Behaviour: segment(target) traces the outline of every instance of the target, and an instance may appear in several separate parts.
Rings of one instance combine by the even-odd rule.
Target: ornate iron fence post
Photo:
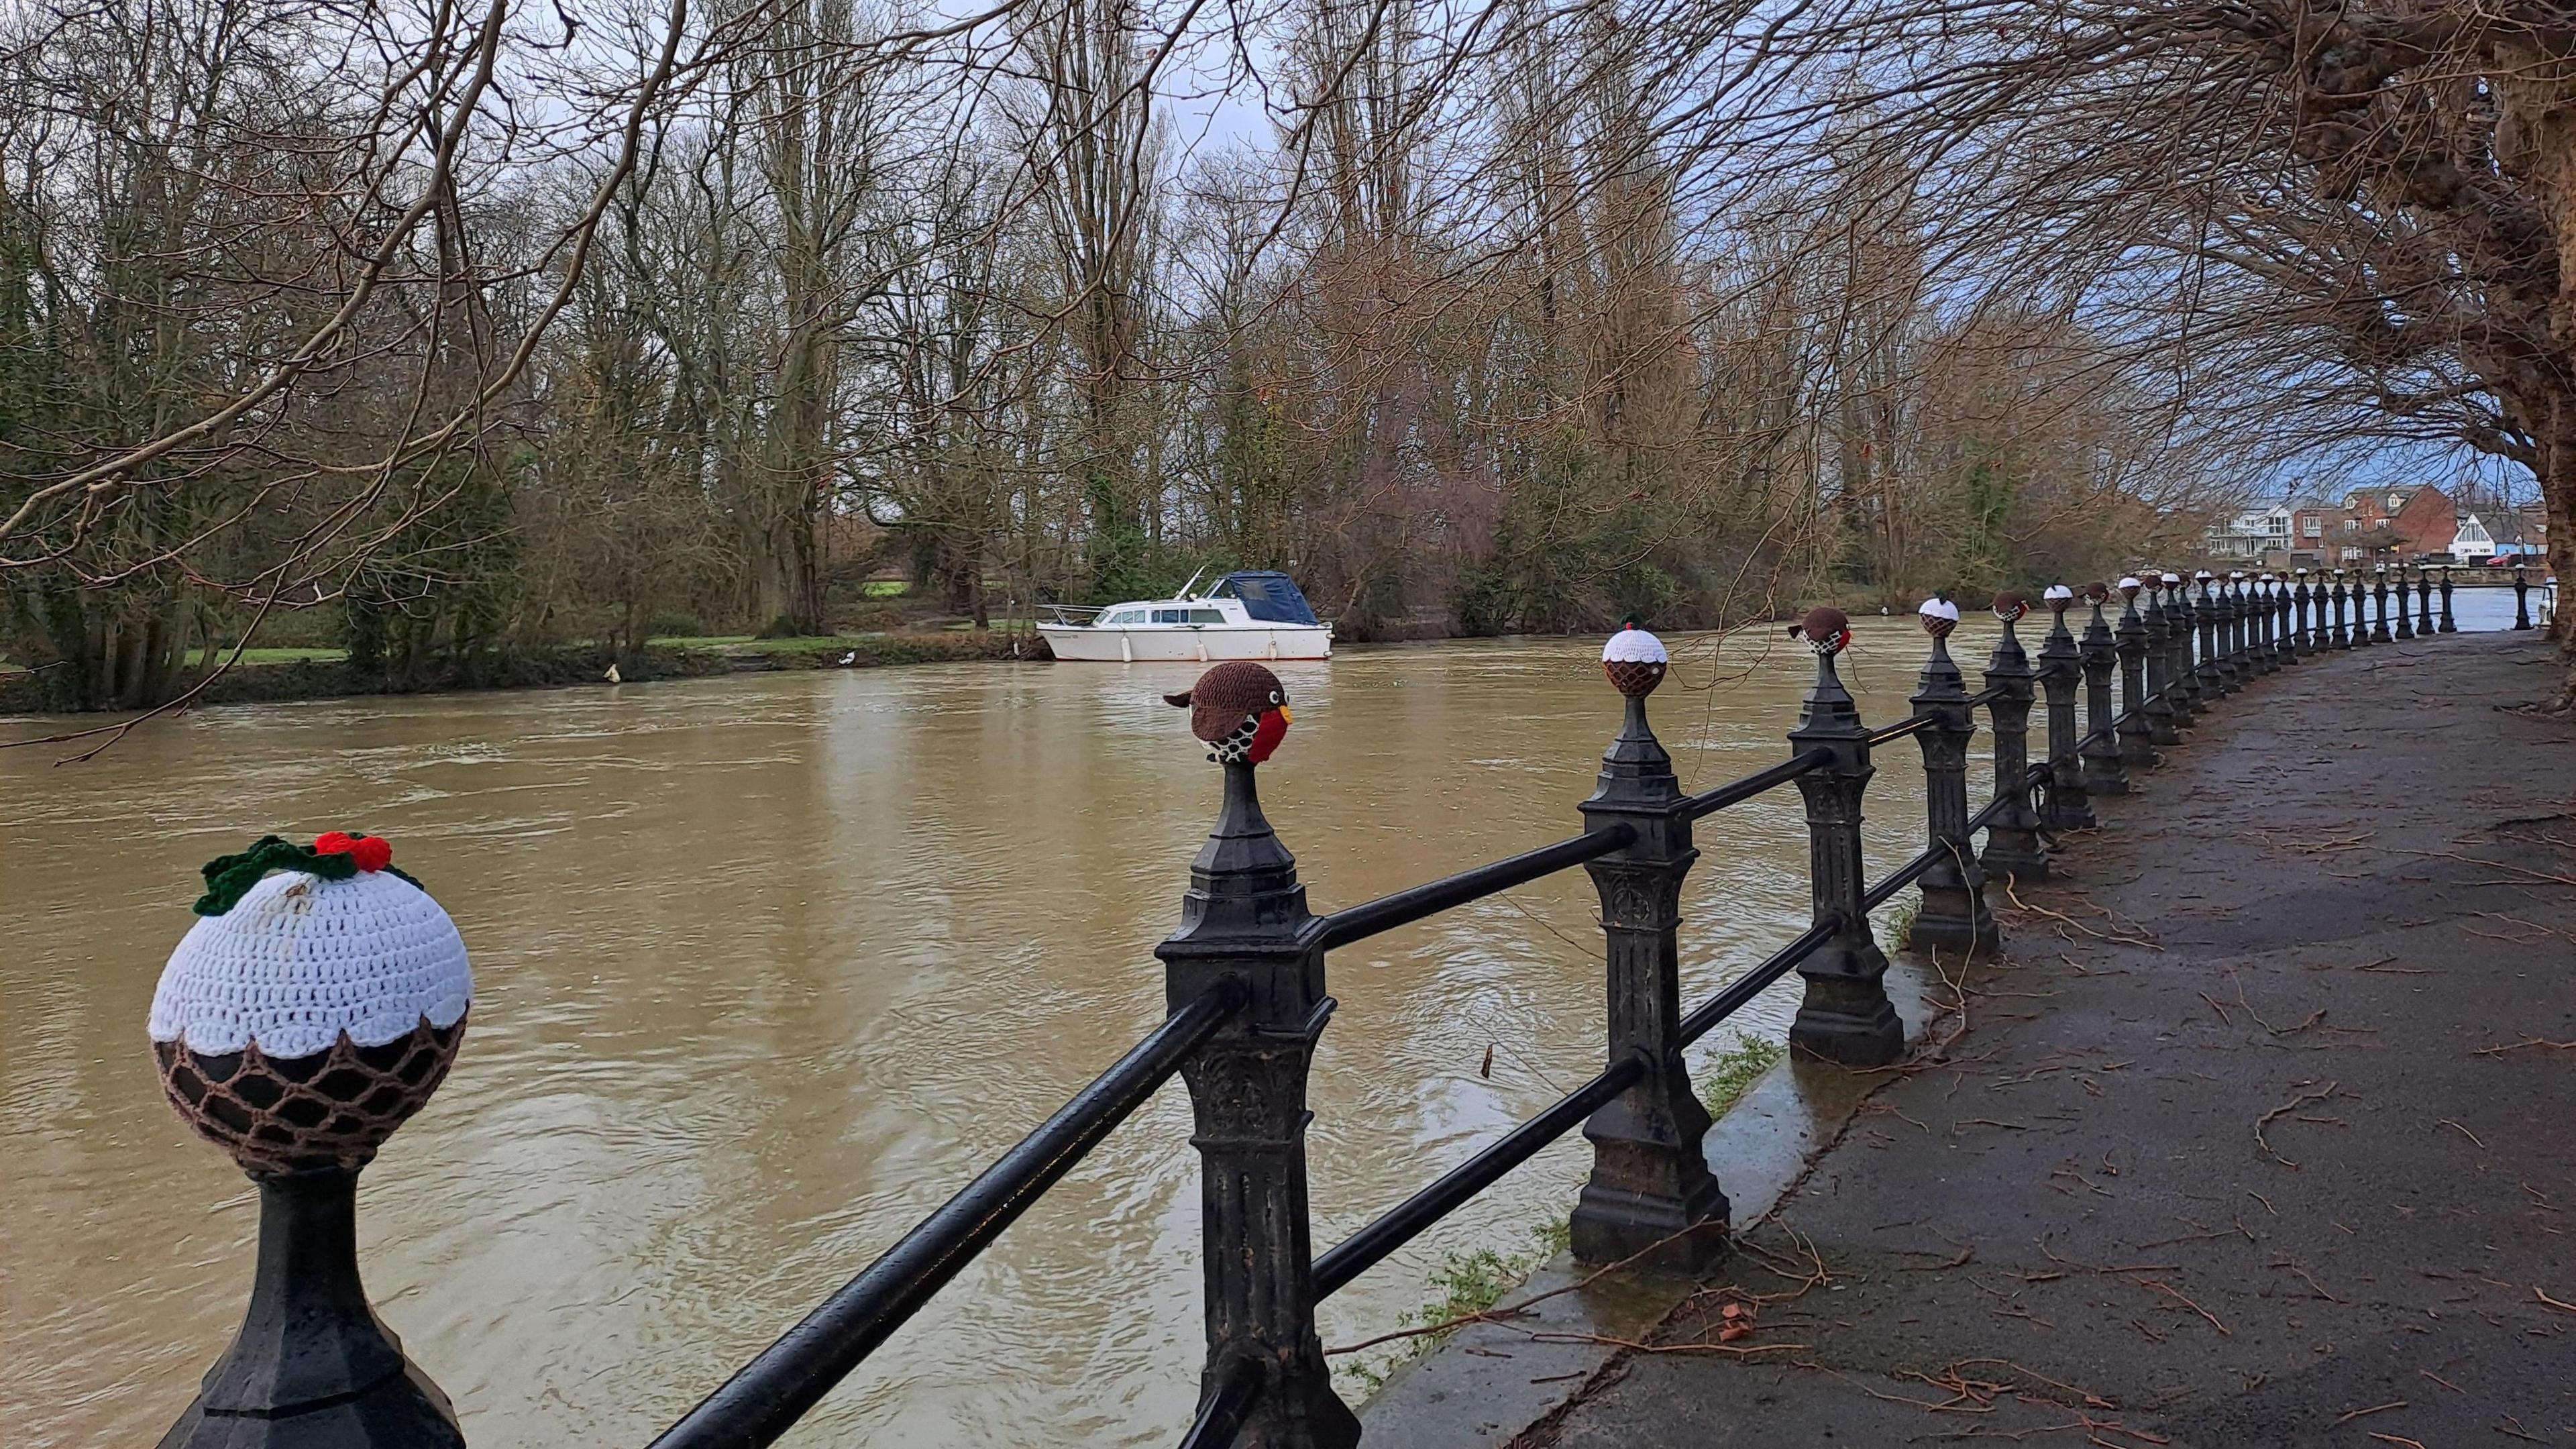
[[[2120,764],[2125,768],[2150,768],[2162,763],[2154,748],[2154,718],[2165,705],[2160,695],[2151,693],[2147,677],[2150,648],[2148,628],[2135,603],[2143,585],[2137,577],[2123,577],[2118,586],[2124,600],[2121,618],[2115,634],[2115,645],[2121,668],[2124,708],[2116,724]]]
[[[2332,601],[2333,619],[2328,642],[2331,648],[2338,650],[2350,650],[2351,636],[2347,621],[2347,589],[2344,569],[2336,568],[2333,572]]]
[[[373,1312],[360,1274],[355,1231],[357,1179],[385,1142],[432,1097],[461,1046],[473,988],[462,940],[444,911],[408,877],[390,870],[391,850],[383,840],[331,831],[306,849],[272,836],[204,867],[208,893],[195,904],[200,919],[170,958],[154,995],[149,1027],[166,1097],[185,1123],[229,1153],[259,1189],[257,1264],[248,1309],[233,1343],[202,1380],[200,1392],[160,1442],[162,1449],[296,1449],[316,1445],[360,1445],[394,1449],[461,1449],[465,1442],[448,1401]],[[329,957],[276,949],[297,933],[330,940]],[[390,1023],[409,1028],[369,1043]]]
[[[2437,632],[2432,610],[2433,578],[2431,568],[2419,564],[2417,568],[2416,581],[2419,614],[2417,626],[2417,635],[2429,637]]]
[[[1862,803],[1872,773],[1868,737],[1851,696],[1838,678],[1834,658],[1851,639],[1847,619],[1839,610],[1818,607],[1797,626],[1817,655],[1818,672],[1789,740],[1796,751],[1826,750],[1833,763],[1800,776],[1797,783],[1807,806],[1813,918],[1818,926],[1830,926],[1834,934],[1798,964],[1806,991],[1789,1036],[1793,1049],[1820,1059],[1860,1068],[1893,1062],[1903,1050],[1903,1027],[1883,989],[1887,959],[1876,944],[1863,903]]]
[[[2119,795],[2130,790],[2115,725],[2113,679],[2119,663],[2118,650],[2102,609],[2110,591],[2099,581],[2086,586],[2085,595],[2091,612],[2079,650],[2079,663],[2085,681],[2086,731],[2078,750],[2087,795]]]
[[[2197,601],[2186,600],[2192,612],[2199,639],[2199,658],[2195,670],[2198,686],[2195,697],[2203,704],[2222,698],[2233,690],[2221,655],[2219,627],[2220,606],[2213,592],[2214,575],[2208,569],[2196,571],[2194,578],[2201,590]]]
[[[2406,573],[2406,566],[2401,562],[2396,570],[2394,583],[2395,617],[2394,638],[2398,640],[2410,640],[2416,635],[2412,619],[2411,588]]]
[[[2144,711],[2148,727],[2148,746],[2170,746],[2180,743],[2180,705],[2171,666],[2170,638],[2163,602],[2161,577],[2151,569],[2141,579],[2149,600],[2142,614]]]
[[[2258,674],[2278,673],[2280,663],[2277,642],[2277,614],[2271,576],[2267,571],[2248,583],[2248,606],[2251,612],[2248,624],[2252,664]]]
[[[2269,595],[2272,631],[2272,652],[2276,668],[2294,664],[2298,661],[2297,639],[2293,612],[2293,598],[2290,583],[2286,578],[2275,577]]]
[[[1987,707],[1993,736],[1994,793],[2012,799],[1989,824],[1981,865],[1989,877],[2026,881],[2044,880],[2048,873],[2047,853],[2040,835],[2042,821],[2032,806],[2027,749],[2029,715],[2033,705],[2035,673],[2017,636],[2016,623],[2027,613],[2027,601],[2020,593],[2006,592],[1997,594],[1991,607],[2003,630],[1982,678],[1986,689],[1994,692]]]
[[[2516,615],[2513,630],[2530,630],[2533,626],[2528,606],[2528,584],[2525,566],[2518,563],[2513,568],[2513,586],[2516,603]]]
[[[2446,564],[2440,570],[2439,588],[2441,599],[2441,614],[2438,632],[2446,634],[2458,632],[2453,612],[2453,569]]]
[[[1976,729],[1963,676],[1948,652],[1946,640],[1958,622],[1957,606],[1938,595],[1919,606],[1918,615],[1931,641],[1931,653],[1918,678],[1918,689],[1911,702],[1916,712],[1937,721],[1918,732],[1926,783],[1927,845],[1949,853],[1919,877],[1920,900],[1909,945],[1927,951],[1954,950],[1971,957],[1992,952],[2000,944],[1996,924],[1984,897],[1985,874],[1974,853],[1966,783],[1967,754]]]
[[[2246,577],[2242,571],[2231,571],[2226,582],[2222,616],[2226,640],[2226,666],[2233,674],[2239,686],[2251,681],[2257,672],[2252,663],[2249,650],[2250,637],[2249,632],[2250,611]]]
[[[2302,567],[2295,570],[2292,597],[2295,622],[2292,636],[2294,654],[2301,658],[2312,656],[2318,647],[2318,623],[2322,617],[2322,608],[2311,614],[2312,595],[2308,581],[2309,570]]]
[[[1641,628],[1616,633],[1603,653],[1604,670],[1625,699],[1624,727],[1604,756],[1596,793],[1581,805],[1588,834],[1628,827],[1635,843],[1586,865],[1599,893],[1606,942],[1608,1061],[1639,1055],[1652,1065],[1639,1081],[1587,1119],[1583,1131],[1594,1147],[1594,1163],[1571,1218],[1571,1245],[1577,1258],[1590,1263],[1618,1262],[1651,1253],[1651,1266],[1694,1273],[1723,1255],[1729,1204],[1705,1164],[1702,1143],[1712,1121],[1691,1087],[1679,1040],[1678,927],[1682,884],[1697,855],[1671,760],[1650,729],[1645,698],[1663,679],[1669,658],[1661,642]]]
[[[2073,591],[2060,583],[2044,590],[2043,598],[2052,613],[2053,623],[2039,656],[2038,678],[2046,699],[2050,789],[2041,819],[2048,830],[2060,831],[2091,828],[2096,822],[2085,786],[2083,765],[2078,753],[2077,693],[2081,676],[2081,654],[2064,616],[2074,599]]]
[[[2176,733],[2194,726],[2202,699],[2193,657],[2194,630],[2190,606],[2181,576],[2169,571],[2162,576],[2163,591],[2161,611],[2165,619],[2169,654],[2166,679]]]
[[[1276,837],[1258,802],[1254,763],[1228,757],[1220,817],[1193,864],[1179,929],[1155,949],[1166,968],[1167,1005],[1175,1011],[1232,977],[1247,990],[1247,1006],[1184,1063],[1201,1159],[1204,1309],[1208,1356],[1202,1379],[1202,1404],[1245,1362],[1260,1369],[1263,1386],[1235,1443],[1267,1449],[1348,1449],[1360,1439],[1357,1419],[1334,1392],[1317,1333],[1305,1143],[1308,1076],[1314,1050],[1334,1003],[1325,992],[1325,967],[1293,856]]]
[[[2373,596],[2375,616],[2368,641],[2373,644],[2393,641],[2388,612],[2389,593],[2386,564],[2375,565]]]

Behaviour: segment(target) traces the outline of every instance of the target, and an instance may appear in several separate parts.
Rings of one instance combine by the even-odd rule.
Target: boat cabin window
[[[1103,622],[1110,624],[1129,624],[1141,622],[1145,611],[1132,609],[1114,610]]]
[[[1194,609],[1189,611],[1189,622],[1195,624],[1221,624],[1226,621],[1222,611],[1211,609]]]

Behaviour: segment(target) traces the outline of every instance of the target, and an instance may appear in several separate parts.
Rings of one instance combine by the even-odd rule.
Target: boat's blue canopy
[[[1250,618],[1262,622],[1311,626],[1321,623],[1303,594],[1287,574],[1271,571],[1240,571],[1224,575],[1211,591],[1211,595],[1229,595],[1242,601]]]

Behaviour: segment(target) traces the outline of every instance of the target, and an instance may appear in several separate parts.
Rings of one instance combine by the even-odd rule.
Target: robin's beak
[[[1283,705],[1277,711],[1284,723],[1293,723],[1293,712],[1287,707]]]

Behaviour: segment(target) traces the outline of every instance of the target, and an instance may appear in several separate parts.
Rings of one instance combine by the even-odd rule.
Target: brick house
[[[2346,495],[2335,563],[2349,567],[2351,562],[2389,556],[2406,559],[2450,551],[2460,515],[2450,495],[2433,485],[2387,485],[2352,491]],[[2345,551],[2358,548],[2360,553],[2349,555]]]

